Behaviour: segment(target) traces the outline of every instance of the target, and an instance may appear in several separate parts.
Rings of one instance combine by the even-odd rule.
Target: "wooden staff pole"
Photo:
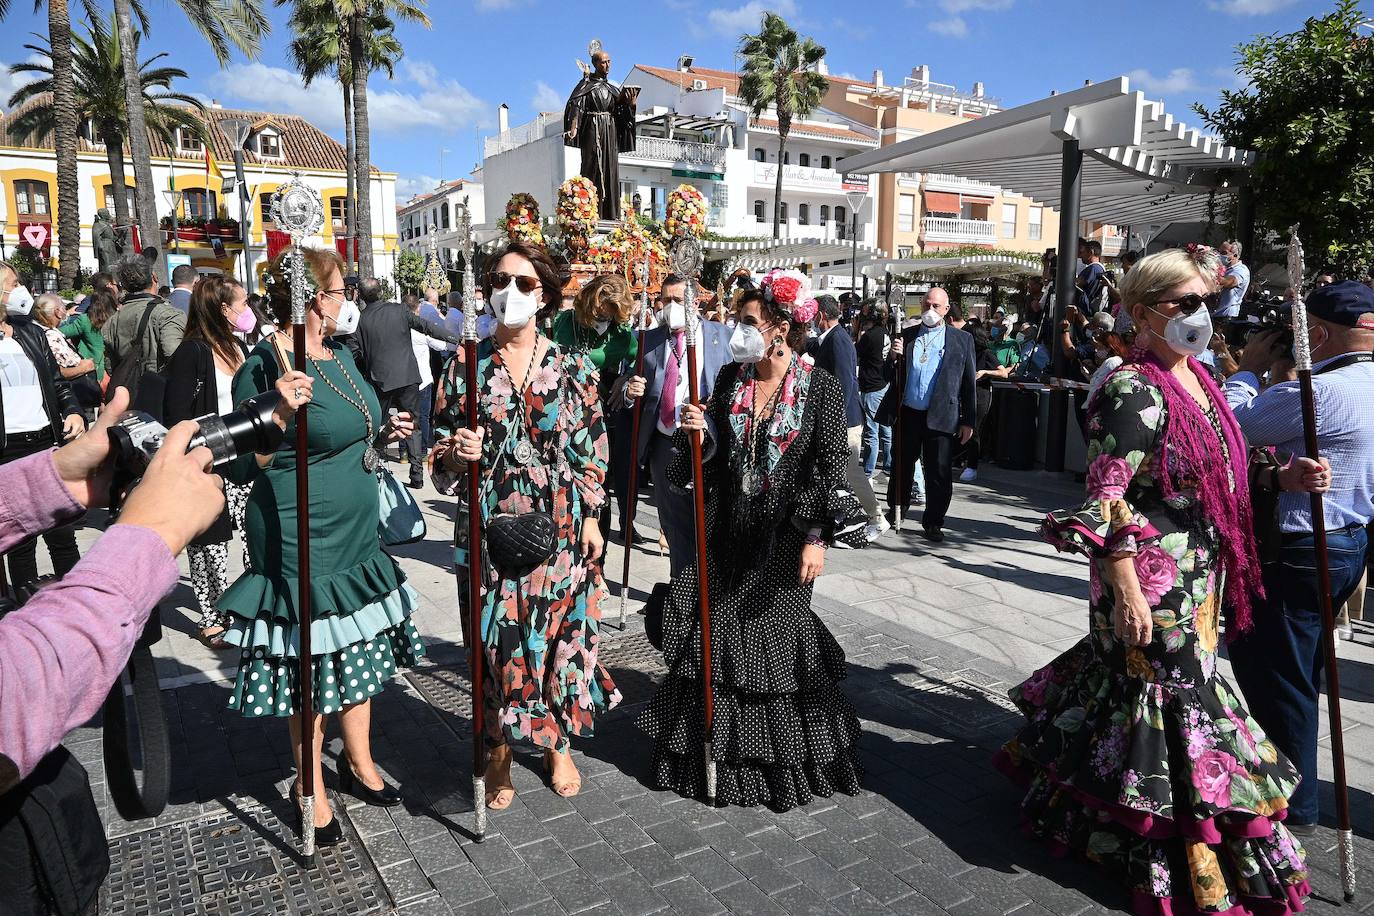
[[[313,856],[315,849],[315,831],[314,814],[316,790],[314,672],[312,649],[312,629],[309,497],[308,404],[295,412],[295,475],[297,514],[296,530],[298,554],[297,606],[300,626],[299,673],[301,754],[302,841],[304,856]],[[295,370],[305,374],[307,366],[304,292],[302,288],[300,313],[293,305],[293,362]],[[302,273],[307,267],[297,248],[293,286],[304,284]]]
[[[893,530],[900,533],[904,517],[904,506],[910,499],[910,487],[913,480],[904,480],[901,463],[902,421],[905,380],[905,369],[907,356],[904,351],[897,359],[893,383],[896,387],[894,401],[895,407],[889,456],[890,467],[889,486],[895,497],[893,509]],[[889,312],[892,330],[891,335],[893,344],[902,339],[902,320],[905,310],[905,305],[897,306],[892,303],[892,275],[887,273],[884,294],[884,303]],[[902,492],[904,483],[907,491]]]
[[[639,459],[639,441],[644,399],[642,395],[636,399],[632,411],[631,436],[629,445],[631,462],[629,469],[626,516],[623,534],[624,550],[619,609],[619,629],[625,630],[631,558],[634,538],[634,521],[637,507]],[[634,374],[638,377],[643,377],[645,358],[645,339],[648,320],[650,263],[646,253],[644,264],[644,280],[639,327],[637,333],[637,354]]]
[[[1343,729],[1340,705],[1340,687],[1327,539],[1324,516],[1324,501],[1321,493],[1313,492],[1310,496],[1310,509],[1318,582],[1317,595],[1323,630],[1323,647],[1336,807],[1337,811],[1339,862],[1344,900],[1351,903],[1355,896],[1355,873],[1353,839],[1343,741]],[[1302,248],[1294,225],[1288,255],[1290,282],[1299,293],[1293,308],[1294,355],[1300,390],[1306,457],[1319,462],[1320,457],[1306,308],[1301,293],[1304,270]]]
[[[704,721],[703,730],[706,786],[707,803],[714,806],[716,798],[716,765],[713,754],[714,699],[710,609],[705,516],[705,491],[703,465],[703,431],[697,430],[689,433],[692,463],[695,522],[695,538],[702,649],[702,670],[704,686]],[[700,337],[700,319],[695,310],[695,280],[688,277],[685,308],[687,313],[686,348],[688,367],[689,401],[695,407],[701,406],[698,376],[698,349]]]

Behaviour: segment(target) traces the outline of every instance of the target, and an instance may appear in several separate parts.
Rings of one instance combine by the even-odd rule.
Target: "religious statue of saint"
[[[617,222],[620,218],[620,197],[618,175],[618,154],[635,150],[635,110],[639,88],[631,86],[620,87],[609,80],[611,58],[598,41],[593,41],[590,48],[592,68],[588,69],[579,61],[585,73],[567,101],[564,118],[564,145],[578,147],[581,152],[580,174],[590,179],[597,188],[599,201],[599,218]]]
[[[95,252],[100,271],[110,273],[123,247],[111,221],[111,216],[107,208],[99,208],[91,230],[92,238],[92,246]]]

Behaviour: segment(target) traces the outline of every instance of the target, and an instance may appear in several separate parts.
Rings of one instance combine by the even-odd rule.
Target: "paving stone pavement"
[[[473,842],[466,664],[456,638],[444,501],[426,490],[431,540],[397,551],[426,605],[416,619],[431,646],[427,661],[393,682],[374,702],[373,750],[380,767],[402,788],[403,806],[373,809],[336,792],[332,770],[341,747],[336,728],[327,740],[326,780],[346,828],[346,842],[308,865],[299,860],[287,790],[292,769],[286,729],[280,721],[246,720],[225,709],[234,659],[212,655],[188,638],[190,597],[184,586],[163,609],[169,637],[158,647],[172,747],[172,803],[157,819],[127,822],[115,814],[104,786],[98,728],[80,728],[67,743],[91,771],[111,842],[113,868],[101,904],[108,913],[613,913],[1066,914],[1122,912],[1125,896],[1086,865],[1054,857],[1017,830],[1018,792],[989,765],[989,756],[1018,722],[1005,690],[1080,636],[1087,589],[1081,562],[1057,556],[1034,538],[1034,523],[1046,508],[1075,501],[1076,487],[1046,474],[984,473],[984,482],[958,490],[947,543],[933,548],[908,533],[891,534],[869,551],[830,551],[815,607],[846,651],[850,671],[844,687],[863,721],[864,791],[777,814],[766,809],[714,808],[648,786],[650,744],[632,722],[664,671],[634,612],[667,561],[637,550],[627,630],[603,627],[602,656],[627,699],[599,722],[595,738],[574,743],[584,788],[577,798],[561,799],[544,786],[537,755],[518,752],[513,774],[518,793],[511,809],[491,814],[486,842]],[[1370,730],[1374,649],[1346,649],[1350,757],[1359,872],[1374,879],[1374,818]],[[1334,833],[1324,827],[1309,848],[1316,891],[1310,912],[1335,912]],[[1343,910],[1374,911],[1374,891]],[[655,530],[649,507],[640,530]],[[618,579],[619,546],[610,561]]]

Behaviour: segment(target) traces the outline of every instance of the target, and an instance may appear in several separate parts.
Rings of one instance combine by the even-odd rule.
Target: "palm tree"
[[[276,0],[279,4],[294,3],[293,22],[300,16],[303,21],[338,22],[340,38],[347,47],[339,53],[341,76],[351,78],[351,88],[345,92],[352,104],[353,154],[350,161],[354,174],[354,192],[356,196],[355,231],[360,273],[368,275],[373,272],[371,225],[370,135],[367,88],[368,75],[375,66],[370,52],[379,22],[389,29],[395,21],[417,22],[428,28],[431,24],[423,9],[427,0]]]
[[[779,238],[782,202],[783,168],[786,145],[794,118],[804,118],[820,104],[829,85],[828,79],[816,70],[827,51],[810,38],[800,38],[779,14],[770,11],[763,14],[758,34],[742,36],[740,46],[743,64],[738,93],[740,100],[750,108],[752,117],[758,118],[770,107],[775,108],[779,135],[773,221],[773,239]]]
[[[228,62],[231,44],[250,57],[255,57],[259,51],[261,37],[269,31],[270,25],[262,9],[261,0],[174,0],[178,6],[207,41],[220,65]],[[148,123],[142,104],[142,86],[136,54],[121,55],[124,74],[125,107],[129,145],[135,174],[135,189],[140,233],[145,244],[150,244],[156,237],[158,222],[152,174]],[[120,47],[135,48],[136,42],[133,21],[136,11],[136,0],[113,0]],[[116,196],[124,194],[124,188],[115,188]],[[139,12],[140,21],[146,32],[147,24]]]
[[[74,90],[71,109],[78,124],[89,123],[96,138],[104,145],[110,170],[116,224],[128,225],[129,215],[124,168],[125,126],[127,122],[122,55],[116,24],[112,18],[107,25],[98,21],[86,24],[86,35],[70,39]],[[139,64],[142,106],[150,131],[171,144],[176,128],[184,128],[208,142],[208,132],[202,119],[204,107],[196,97],[170,90],[172,81],[188,77],[180,68],[153,66],[168,54],[160,53]],[[55,68],[41,58],[53,59],[48,46],[25,45],[40,60],[13,65],[9,72],[35,74],[38,78],[17,90],[8,102],[17,113],[9,128],[20,140],[36,140],[54,133],[58,114]],[[135,33],[133,56],[137,57],[139,34]]]
[[[344,235],[354,239],[356,224],[355,130],[352,100],[352,73],[347,26],[333,5],[298,3],[291,14],[290,25],[295,36],[288,53],[307,86],[322,75],[331,74],[338,80],[341,89],[346,140],[346,189],[344,215]],[[394,32],[394,25],[384,11],[379,9],[372,13],[366,54],[371,70],[384,70],[389,78],[394,77],[394,65],[404,51]]]
[[[51,60],[54,121],[53,130],[57,179],[59,289],[74,289],[80,262],[80,227],[77,140],[78,120],[76,110],[71,41],[71,22],[66,0],[48,0],[49,45],[52,50]]]

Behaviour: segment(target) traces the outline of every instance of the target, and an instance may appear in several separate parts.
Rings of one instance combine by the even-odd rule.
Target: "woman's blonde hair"
[[[40,317],[40,321],[46,325],[57,326],[65,315],[66,303],[57,293],[44,293],[37,297],[34,304],[34,312]]]
[[[1153,304],[1172,288],[1200,277],[1206,284],[1209,293],[1217,292],[1218,288],[1219,257],[1213,249],[1200,247],[1193,249],[1170,249],[1147,256],[1138,261],[1122,280],[1119,289],[1123,305],[1127,308],[1139,304]]]
[[[592,327],[598,319],[598,314],[607,314],[614,324],[625,324],[632,318],[634,307],[634,301],[628,284],[624,278],[615,273],[595,276],[576,295],[573,308],[577,322],[585,327]]]

